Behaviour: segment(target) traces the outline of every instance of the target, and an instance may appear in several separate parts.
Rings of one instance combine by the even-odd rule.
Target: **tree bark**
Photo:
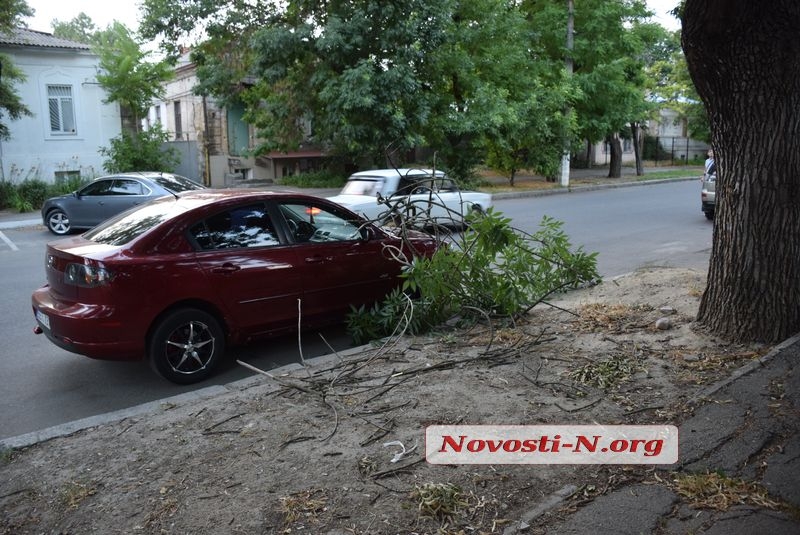
[[[708,112],[717,169],[715,221],[707,287],[702,297],[697,320],[713,333],[733,341],[778,342],[800,331],[800,29],[800,3],[795,0],[775,0],[767,3],[744,0],[686,0],[683,14],[682,44],[691,76]]]
[[[615,134],[608,137],[607,140],[610,148],[609,171],[608,178],[620,178],[622,173],[622,145],[618,134]]]
[[[641,130],[639,122],[635,121],[630,123],[632,138],[632,142],[635,158],[636,176],[643,176],[644,172],[642,159]]]

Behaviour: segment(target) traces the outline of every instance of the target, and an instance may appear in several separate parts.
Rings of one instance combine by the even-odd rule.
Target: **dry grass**
[[[599,362],[589,363],[579,368],[569,372],[569,377],[579,383],[604,389],[610,388],[630,379],[636,373],[640,371],[646,371],[646,368],[637,360],[621,354],[615,354],[608,358]]]
[[[766,490],[759,484],[738,479],[731,478],[715,473],[708,473],[704,474],[678,474],[673,481],[673,488],[678,494],[687,499],[692,507],[702,509],[709,509],[724,511],[735,505],[751,505],[773,510],[783,509],[787,506],[783,502],[771,498]]]
[[[584,332],[597,332],[601,331],[613,333],[617,333],[644,328],[651,322],[645,317],[654,309],[649,305],[629,305],[625,304],[589,303],[581,306],[578,311],[578,318],[572,324],[578,330]]]
[[[284,524],[289,525],[300,520],[314,520],[321,512],[325,511],[328,499],[323,490],[319,489],[309,489],[280,498],[281,506],[281,511],[284,517]]]
[[[70,509],[76,508],[87,498],[95,494],[97,490],[92,486],[74,481],[70,481],[61,492],[61,499],[65,506]]]
[[[416,486],[410,497],[417,503],[421,515],[427,517],[443,520],[447,520],[460,510],[467,506],[467,502],[464,498],[460,487],[449,483],[426,483],[420,486]]]

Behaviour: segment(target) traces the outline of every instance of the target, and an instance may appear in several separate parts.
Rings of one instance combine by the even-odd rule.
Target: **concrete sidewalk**
[[[773,349],[768,355],[746,366],[689,401],[686,406],[693,410],[693,415],[679,427],[679,465],[661,468],[641,482],[623,486],[599,497],[558,522],[545,524],[547,534],[572,535],[591,533],[597,535],[678,534],[750,535],[754,534],[795,535],[800,533],[800,370],[800,334]],[[690,506],[691,499],[681,498],[671,484],[675,478],[691,474],[717,474],[759,485],[769,493],[769,499],[779,505],[772,509],[765,507],[742,492],[734,495],[745,502],[723,511]],[[542,515],[557,508],[576,488],[566,488],[530,510],[528,514],[505,530],[505,535],[528,532],[529,527],[541,527]],[[712,486],[711,491],[721,500],[724,494]]]

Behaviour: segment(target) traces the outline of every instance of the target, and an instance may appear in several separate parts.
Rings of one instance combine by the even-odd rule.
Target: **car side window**
[[[280,243],[271,220],[263,204],[257,204],[235,208],[212,216],[192,226],[189,232],[201,250],[212,250],[238,248],[251,248],[280,245]]]
[[[408,177],[401,177],[399,181],[397,190],[394,195],[410,195],[413,189],[416,182]]]
[[[80,196],[88,196],[109,195],[113,184],[113,180],[100,180],[89,184],[79,191]]]
[[[435,182],[438,191],[457,191],[458,189],[454,182],[448,178],[438,178]]]
[[[135,180],[123,179],[118,179],[114,181],[112,188],[111,188],[108,194],[117,195],[142,195],[146,194],[145,190],[142,184]]]
[[[288,203],[280,205],[280,211],[284,217],[291,238],[297,243],[309,242],[313,243],[343,241],[351,241],[360,239],[360,230],[358,225],[325,208],[313,203]]]

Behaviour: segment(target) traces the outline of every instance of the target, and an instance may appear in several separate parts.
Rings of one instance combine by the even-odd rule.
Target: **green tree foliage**
[[[582,0],[575,3],[574,18],[574,47],[571,54],[574,64],[573,82],[580,90],[572,104],[577,115],[576,139],[586,140],[592,143],[607,140],[618,146],[620,132],[627,131],[628,125],[645,121],[655,107],[646,97],[644,69],[648,54],[662,40],[665,30],[661,26],[647,21],[651,14],[642,0]],[[558,0],[544,1],[524,1],[522,5],[535,29],[540,32],[546,55],[543,59],[551,62],[555,73],[564,60],[567,17],[566,2]],[[612,146],[612,173],[617,163],[614,159],[619,157]]]
[[[421,144],[432,147],[454,176],[465,177],[474,164],[484,158],[487,141],[505,135],[517,138],[494,146],[494,151],[514,152],[521,139],[548,140],[551,132],[540,133],[535,126],[561,128],[560,109],[563,92],[539,80],[531,46],[532,36],[521,12],[505,0],[391,2],[387,0],[338,3],[316,2],[289,2],[283,11],[271,13],[264,8],[250,18],[238,16],[237,6],[196,0],[178,5],[172,0],[145,0],[142,32],[148,38],[166,37],[171,44],[190,38],[197,24],[203,24],[209,37],[193,53],[201,80],[201,92],[211,94],[228,104],[244,103],[249,112],[246,118],[257,127],[262,144],[257,151],[291,150],[308,137],[307,126],[312,125],[312,140],[353,161],[383,165],[388,147],[399,153]],[[525,116],[535,116],[534,128],[529,127]],[[178,13],[192,21],[176,19]],[[537,158],[549,151],[537,150]]]
[[[12,120],[16,120],[26,116],[31,116],[32,114],[29,108],[25,105],[15,89],[16,83],[24,81],[25,77],[21,70],[13,64],[8,56],[0,53],[0,139],[7,140],[11,134],[4,118],[7,117]]]
[[[403,164],[401,160],[384,161],[388,151],[403,154],[412,147],[424,145],[436,151],[437,165],[464,179],[485,158],[510,174],[525,166],[549,174],[557,168],[563,136],[594,142],[616,136],[631,123],[643,123],[651,109],[645,98],[642,70],[651,46],[660,40],[662,27],[645,22],[649,15],[642,0],[581,0],[576,10],[575,77],[564,77],[565,1],[555,0],[519,2],[508,0],[412,0],[400,3],[389,0],[358,0],[347,2],[291,0],[282,4],[200,0],[144,0],[141,33],[145,38],[160,40],[171,54],[179,53],[180,45],[193,44],[192,58],[198,66],[199,92],[213,96],[224,105],[245,105],[247,121],[255,126],[261,143],[255,151],[291,150],[309,140],[350,161],[370,165]]]
[[[134,133],[124,131],[118,136],[110,140],[110,147],[101,147],[98,152],[105,157],[103,167],[109,173],[155,170],[169,172],[173,171],[179,162],[179,157],[175,148],[164,149],[164,144],[169,138],[168,133],[162,130],[158,123],[147,130]]]
[[[689,137],[706,142],[711,142],[708,119],[705,108],[696,90],[690,75],[680,43],[680,31],[669,33],[659,48],[659,53],[652,58],[646,69],[647,89],[654,99],[679,113],[679,117],[687,121]]]
[[[93,50],[99,55],[102,72],[96,77],[108,94],[106,102],[116,102],[132,112],[137,131],[139,126],[139,119],[143,118],[154,99],[162,98],[164,92],[163,83],[172,77],[172,64],[165,60],[153,62],[149,60],[153,53],[142,50],[142,45],[128,28],[121,23],[115,21],[106,30],[95,33]]]
[[[198,94],[212,95],[223,104],[241,104],[240,93],[260,76],[253,68],[251,41],[254,33],[271,23],[277,13],[275,4],[264,1],[245,3],[235,0],[143,0],[139,33],[145,39],[158,41],[162,50],[169,58],[176,59],[187,49],[191,49],[191,57],[198,69],[199,86],[195,89]]]
[[[19,26],[25,26],[23,21],[25,17],[30,17],[34,15],[34,10],[23,0],[0,0],[0,32],[7,32]]]
[[[99,30],[90,17],[83,12],[81,12],[70,21],[61,21],[54,19],[51,23],[53,30],[53,35],[57,37],[87,44],[93,44],[95,36]]]
[[[539,81],[531,81],[527,91],[518,93],[526,98],[509,105],[507,118],[486,135],[487,158],[486,163],[492,168],[504,172],[509,178],[510,185],[513,186],[517,172],[524,169],[531,170],[548,177],[555,176],[558,170],[562,153],[562,137],[565,132],[569,133],[577,130],[574,113],[565,114],[566,103],[576,98],[571,94],[567,93],[572,87],[566,78],[563,83],[547,88]]]
[[[24,116],[33,115],[16,92],[15,87],[16,83],[24,81],[25,77],[21,70],[14,65],[9,56],[0,53],[0,139],[4,140],[9,138],[9,129],[5,119],[16,120]],[[0,32],[10,32],[16,27],[21,25],[24,17],[33,16],[33,11],[24,0],[0,0]]]
[[[485,214],[471,214],[470,227],[456,244],[440,249],[431,259],[414,259],[404,270],[404,291],[422,296],[412,303],[402,292],[395,292],[370,309],[362,308],[353,311],[348,318],[348,330],[358,342],[393,334],[400,328],[412,333],[424,332],[457,313],[467,319],[498,318],[517,318],[555,293],[599,280],[596,268],[596,253],[587,254],[581,248],[573,249],[559,221],[546,217],[542,219],[539,230],[532,235],[513,229],[510,219],[491,209]]]
[[[365,159],[374,163],[383,162],[387,146],[402,151],[421,143],[421,131],[430,113],[430,92],[424,74],[431,50],[444,40],[443,13],[449,3],[416,0],[399,4],[395,2],[362,0],[354,2],[315,5],[299,2],[291,3],[286,13],[258,32],[253,40],[256,69],[263,77],[247,96],[252,119],[259,128],[266,143],[261,149],[290,147],[297,144],[302,133],[299,127],[304,121],[312,123],[315,140],[354,160]],[[258,102],[266,103],[260,109],[254,105]]]
[[[446,37],[440,45],[431,51],[430,68],[423,77],[431,82],[434,106],[424,131],[426,141],[438,149],[452,174],[459,178],[467,177],[474,165],[489,156],[496,166],[511,173],[522,165],[545,170],[552,162],[551,142],[559,137],[570,121],[561,113],[570,92],[569,82],[556,75],[548,76],[549,66],[539,61],[542,51],[535,28],[531,27],[515,4],[502,0],[476,0],[456,3],[444,29]]]

